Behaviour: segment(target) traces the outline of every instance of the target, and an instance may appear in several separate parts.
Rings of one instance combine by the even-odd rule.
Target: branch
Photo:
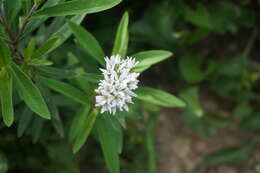
[[[37,10],[38,6],[37,4],[34,4],[32,8],[28,14],[25,18],[17,35],[16,40],[15,38],[14,43],[16,46],[19,42],[21,38],[23,33],[26,26],[29,22],[34,12]]]

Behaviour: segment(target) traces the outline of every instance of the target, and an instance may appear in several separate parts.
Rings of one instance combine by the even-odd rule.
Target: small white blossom
[[[122,60],[120,55],[117,55],[109,57],[105,57],[106,69],[100,69],[104,77],[104,79],[99,82],[99,87],[94,91],[97,93],[96,100],[96,106],[101,108],[101,113],[108,111],[111,114],[115,115],[117,107],[120,111],[124,110],[128,111],[127,103],[133,103],[131,98],[137,96],[132,90],[136,89],[139,81],[137,79],[140,73],[131,72],[131,69],[138,64],[133,57],[128,57]]]

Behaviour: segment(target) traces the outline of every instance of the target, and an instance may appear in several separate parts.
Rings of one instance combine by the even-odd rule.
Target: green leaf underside
[[[13,65],[7,69],[11,72],[14,79],[15,85],[18,88],[16,88],[20,96],[25,102],[30,109],[38,115],[46,119],[50,119],[50,113],[46,104],[39,90],[29,77],[20,69],[20,67],[15,64],[11,64]]]
[[[160,106],[169,107],[184,107],[185,105],[185,103],[183,101],[176,97],[171,94],[161,90],[151,88],[147,88],[141,87],[136,90],[135,91],[135,92],[138,96],[137,95],[138,99],[155,104]]]
[[[73,1],[69,1],[61,3],[58,4],[44,9],[42,9],[35,13],[34,17],[51,17],[58,16],[75,15],[79,14],[88,13],[86,14],[94,13],[105,10],[111,8],[115,6],[121,2],[121,0],[71,0]]]

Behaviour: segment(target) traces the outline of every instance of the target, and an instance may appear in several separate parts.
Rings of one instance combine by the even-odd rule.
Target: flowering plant
[[[112,7],[118,4],[121,0],[102,0],[94,1],[76,0],[63,2],[58,0],[52,1],[46,1],[38,0],[33,2],[16,0],[15,5],[8,0],[1,2],[0,72],[0,92],[2,116],[4,124],[9,127],[16,123],[18,127],[18,136],[20,137],[25,133],[32,135],[34,142],[38,141],[45,125],[51,123],[61,137],[68,137],[69,141],[73,143],[73,153],[77,152],[83,145],[92,131],[100,143],[108,169],[112,173],[119,173],[119,155],[121,151],[123,138],[122,127],[126,126],[125,121],[128,109],[128,103],[136,103],[131,97],[135,97],[143,102],[166,107],[185,107],[184,102],[172,95],[161,90],[137,86],[139,82],[137,78],[140,74],[151,66],[172,56],[172,52],[161,50],[152,50],[140,52],[128,57],[127,50],[129,37],[128,30],[128,13],[124,14],[117,30],[111,58],[105,56],[104,51],[94,36],[79,25],[86,14],[98,12]],[[70,123],[68,133],[65,133],[64,126],[65,118],[58,113],[67,114],[59,110],[59,106],[74,113],[80,108],[78,114],[69,118],[73,121]],[[72,33],[75,37],[75,42],[65,43]],[[63,58],[55,59],[55,52],[63,53]],[[67,45],[74,47],[67,52],[63,50]],[[49,20],[50,24],[43,23],[50,17],[58,17]],[[59,94],[66,96],[69,100],[61,98]],[[75,15],[65,20],[64,16]],[[24,14],[24,18],[20,18],[19,13]],[[125,115],[118,115],[124,110]],[[20,25],[15,24],[20,19]]]

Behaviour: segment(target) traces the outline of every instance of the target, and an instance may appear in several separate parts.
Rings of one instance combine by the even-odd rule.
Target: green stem
[[[242,55],[243,55],[244,58],[247,58],[249,55],[254,44],[254,42],[258,33],[258,28],[255,28],[249,39],[245,48]]]

